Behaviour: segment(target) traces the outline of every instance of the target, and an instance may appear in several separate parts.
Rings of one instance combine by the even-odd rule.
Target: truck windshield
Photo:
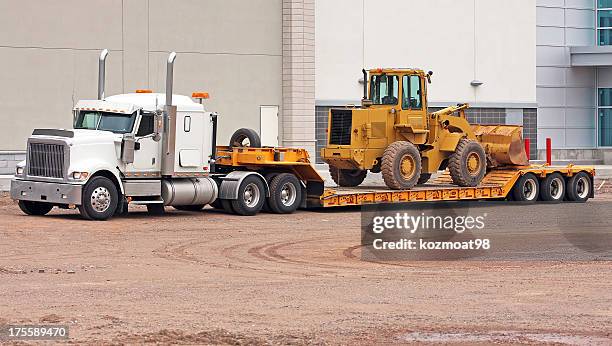
[[[375,75],[371,77],[370,88],[370,98],[374,105],[397,105],[398,101],[399,85],[399,77],[396,75],[388,75],[385,74],[381,75]]]
[[[110,131],[116,133],[128,133],[132,131],[136,117],[136,113],[130,114],[123,114],[95,111],[79,111],[75,119],[74,128],[77,129],[84,129]]]

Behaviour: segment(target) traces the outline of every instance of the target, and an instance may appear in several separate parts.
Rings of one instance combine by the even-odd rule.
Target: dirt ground
[[[301,211],[289,216],[262,214],[255,217],[231,216],[209,209],[197,213],[177,212],[170,208],[164,217],[150,217],[141,209],[132,209],[129,216],[105,222],[82,221],[74,210],[55,210],[47,217],[26,217],[5,194],[0,200],[0,324],[64,324],[70,326],[70,343],[81,344],[183,343],[190,344],[324,344],[447,343],[467,345],[490,343],[612,345],[612,258],[586,252],[569,243],[551,242],[539,235],[560,225],[549,214],[611,215],[612,198],[606,195],[583,205],[515,206],[495,210],[495,227],[528,235],[544,258],[536,261],[426,261],[390,262],[362,261],[360,255],[360,214],[358,209],[318,212]],[[586,225],[610,237],[612,223],[603,218],[585,220]]]

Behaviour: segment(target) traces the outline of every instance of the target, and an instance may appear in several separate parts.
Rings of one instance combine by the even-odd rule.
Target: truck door
[[[427,110],[425,105],[424,84],[424,79],[417,75],[404,75],[402,78],[402,89],[401,120],[412,128],[416,134],[421,133],[427,129],[427,120],[426,116]]]
[[[155,118],[153,113],[143,112],[141,118],[138,129],[135,136],[136,141],[136,145],[133,164],[128,165],[127,170],[133,172],[159,172],[161,166],[159,157],[161,141],[158,142],[154,141],[152,136],[154,132],[154,122]]]

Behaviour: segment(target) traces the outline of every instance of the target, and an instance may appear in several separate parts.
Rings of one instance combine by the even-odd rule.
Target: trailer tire
[[[337,168],[330,165],[329,168],[330,175],[332,179],[338,186],[345,187],[355,187],[360,185],[365,179],[367,175],[367,170],[358,170],[360,169],[350,170]]]
[[[180,211],[184,211],[195,212],[200,211],[206,206],[204,205],[188,205],[184,206],[174,206],[172,207]]]
[[[566,192],[566,185],[565,180],[561,174],[557,173],[554,173],[549,175],[540,182],[540,199],[543,201],[558,203],[564,200]]]
[[[531,173],[527,173],[519,178],[515,184],[512,190],[513,198],[515,201],[522,202],[534,203],[538,200],[539,192],[539,188],[540,184],[536,176]]]
[[[165,214],[165,206],[161,203],[156,203],[154,204],[147,204],[146,206],[148,214],[154,216],[161,216]]]
[[[432,175],[431,173],[422,173],[419,178],[417,182],[417,185],[422,185],[427,183],[430,179]]]
[[[21,200],[17,203],[22,212],[28,215],[37,216],[43,216],[47,214],[52,210],[53,206],[54,205],[42,202],[26,201]]]
[[[567,199],[570,201],[584,203],[590,198],[593,188],[590,176],[584,172],[580,172],[568,179],[566,184],[567,192]]]
[[[238,190],[238,198],[235,200],[231,200],[231,207],[236,214],[244,216],[252,216],[257,214],[262,209],[266,196],[266,188],[263,181],[256,175],[250,175],[243,179]]]
[[[276,176],[271,180],[270,187],[270,196],[268,200],[269,206],[271,211],[278,214],[287,214],[295,212],[301,204],[302,198],[302,191],[300,182],[295,175],[288,173],[283,173]]]
[[[476,187],[482,180],[485,176],[487,167],[486,154],[482,146],[476,141],[463,138],[459,142],[454,153],[450,156],[449,161],[448,168],[454,184],[463,187]]]
[[[81,205],[78,207],[81,215],[87,219],[101,221],[111,218],[116,212],[119,202],[119,194],[115,185],[111,180],[103,176],[95,176],[84,186]]]
[[[384,151],[381,168],[383,179],[386,185],[391,189],[399,190],[402,189],[410,189],[416,185],[421,175],[422,166],[420,153],[417,147],[409,141],[399,141],[391,144]]]
[[[257,148],[261,147],[261,141],[260,137],[257,132],[251,129],[245,128],[241,128],[234,132],[230,140],[229,147],[253,147]],[[244,141],[249,140],[248,144]]]

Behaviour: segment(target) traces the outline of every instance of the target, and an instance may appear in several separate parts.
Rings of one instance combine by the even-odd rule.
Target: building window
[[[603,46],[612,45],[612,0],[597,0],[597,25],[598,45]]]
[[[599,95],[598,119],[599,131],[599,146],[612,146],[612,88],[600,88],[598,93]]]

